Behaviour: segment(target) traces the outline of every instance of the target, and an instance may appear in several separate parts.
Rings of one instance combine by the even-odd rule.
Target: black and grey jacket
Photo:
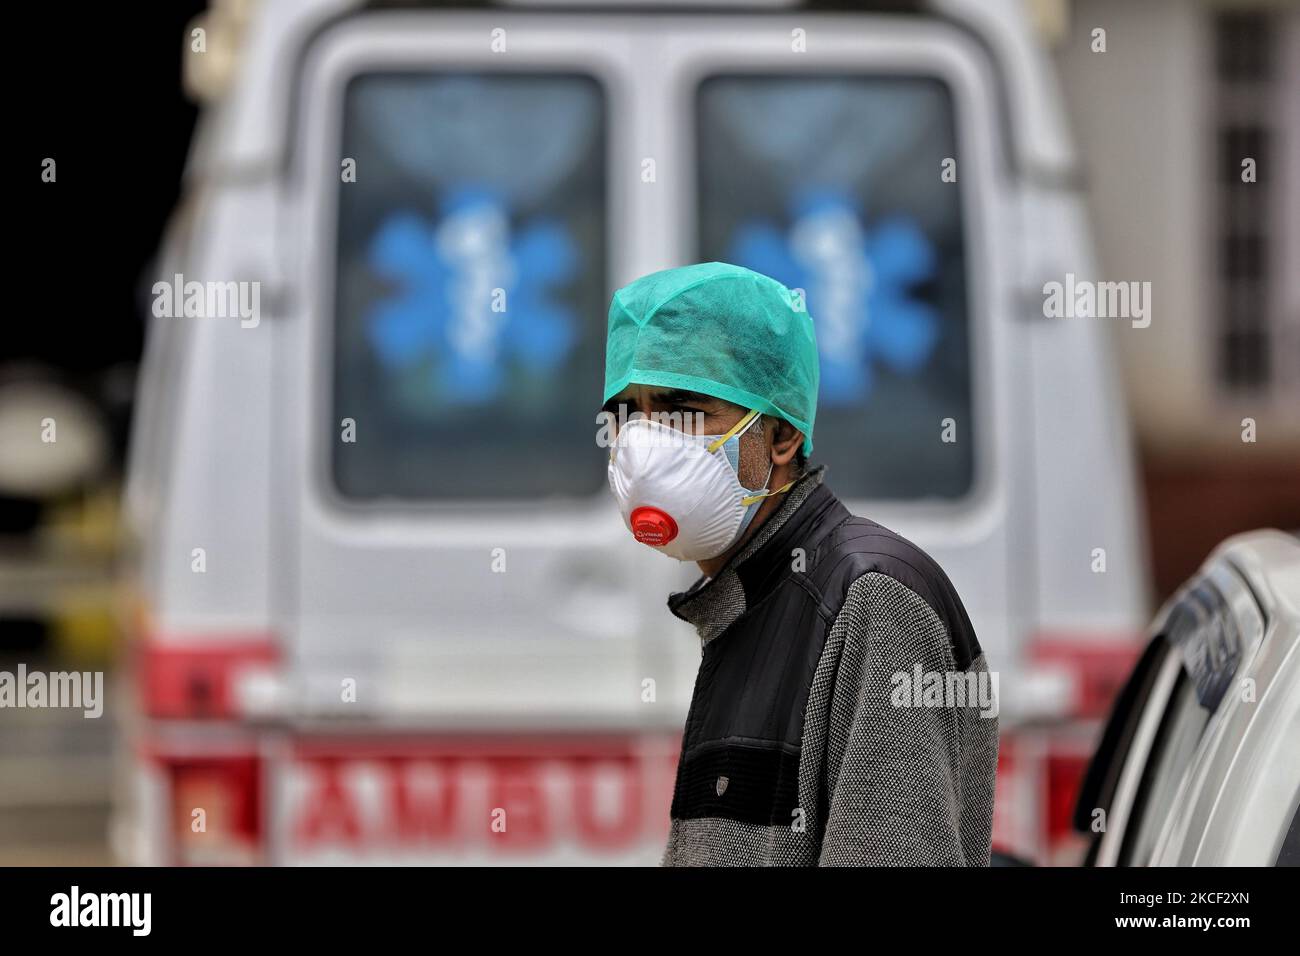
[[[676,782],[665,865],[988,865],[997,744],[996,706],[986,696],[989,672],[965,610],[942,569],[914,544],[873,522],[852,516],[823,483],[824,468],[802,477],[779,508],[719,574],[669,598],[672,613],[694,624],[703,642],[703,656],[687,720]]]

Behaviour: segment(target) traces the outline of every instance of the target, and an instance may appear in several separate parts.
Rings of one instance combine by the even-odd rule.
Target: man
[[[704,651],[683,738],[664,865],[988,865],[997,741],[996,709],[972,689],[991,677],[961,601],[940,567],[915,545],[869,520],[852,516],[823,483],[825,468],[808,468],[817,398],[818,360],[812,321],[796,295],[768,277],[729,264],[707,263],[650,274],[617,291],[610,306],[604,408],[619,423],[610,449],[609,480],[627,525],[637,540],[678,560],[696,562],[703,575],[691,588],[668,598],[671,612],[696,626]],[[889,455],[889,449],[862,448],[863,455]],[[927,693],[912,693],[919,679]]]

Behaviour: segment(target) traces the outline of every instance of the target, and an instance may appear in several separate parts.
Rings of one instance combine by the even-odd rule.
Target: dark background
[[[125,363],[132,372],[144,342],[139,283],[175,200],[196,111],[179,88],[184,26],[206,6],[201,0],[156,1],[121,5],[13,5],[5,10],[11,46],[9,88],[17,149],[6,150],[10,182],[17,184],[16,221],[9,222],[11,311],[0,345],[0,361],[36,361],[60,370],[67,381],[109,411],[117,443],[124,441],[129,390],[112,386],[104,373]],[[57,162],[57,184],[43,183],[41,164],[47,156]]]

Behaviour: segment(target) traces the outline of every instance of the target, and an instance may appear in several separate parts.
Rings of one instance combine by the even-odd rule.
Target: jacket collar
[[[825,466],[819,466],[804,474],[787,493],[780,507],[763,523],[748,543],[712,578],[700,577],[687,591],[670,594],[667,605],[674,615],[694,625],[702,641],[706,643],[721,633],[776,583],[780,574],[791,568],[791,552],[811,527],[818,524],[831,507],[844,508],[824,484]]]

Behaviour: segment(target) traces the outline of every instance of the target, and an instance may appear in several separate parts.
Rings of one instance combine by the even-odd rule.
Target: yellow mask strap
[[[792,479],[780,488],[745,497],[742,498],[742,504],[746,506],[761,500],[766,497],[778,495],[787,491],[795,484],[797,479]]]
[[[750,411],[737,422],[728,432],[716,439],[707,446],[707,450],[710,454],[715,452],[724,445],[726,441],[740,432],[756,417],[761,413],[755,409]]]
[[[740,419],[728,432],[716,439],[707,446],[707,450],[711,453],[715,452],[732,437],[744,430],[760,413],[757,409],[753,409]],[[748,496],[742,497],[742,504],[746,506],[770,496],[781,494],[789,490],[798,479],[792,479],[780,488]]]

